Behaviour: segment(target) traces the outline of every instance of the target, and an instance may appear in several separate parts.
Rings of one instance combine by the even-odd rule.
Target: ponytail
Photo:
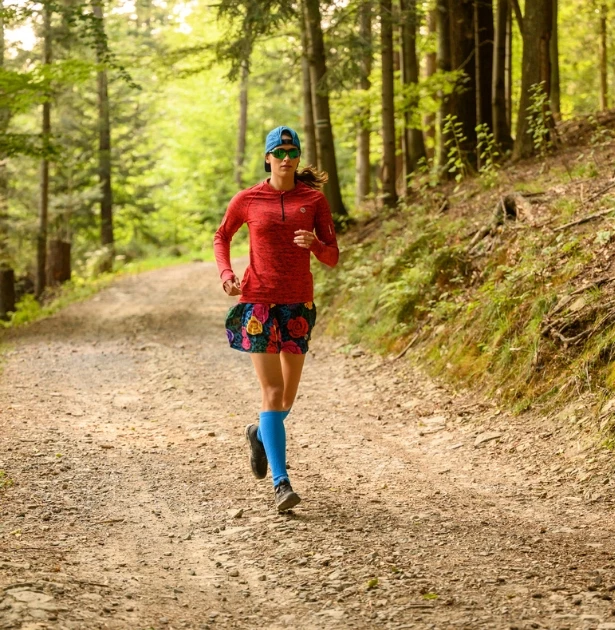
[[[323,171],[318,171],[314,166],[308,166],[301,169],[298,169],[295,174],[295,180],[303,183],[313,189],[320,189],[328,180],[328,174]]]

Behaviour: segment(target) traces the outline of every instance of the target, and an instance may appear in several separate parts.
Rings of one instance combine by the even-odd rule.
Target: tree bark
[[[370,182],[371,171],[370,164],[370,107],[367,98],[361,107],[360,120],[357,132],[357,143],[355,177],[356,187],[355,204],[358,208],[370,193],[371,189]],[[363,53],[359,61],[360,74],[359,87],[367,95],[371,87],[370,75],[372,68],[372,0],[368,0],[361,3],[359,10],[359,35],[362,45]]]
[[[435,151],[436,135],[435,130],[436,118],[434,114],[427,114],[424,118],[424,123],[426,146],[427,155],[431,160],[434,156]],[[428,78],[434,75],[437,70],[437,56],[435,52],[428,52],[425,57],[425,76]],[[436,35],[437,14],[435,10],[428,12],[428,31],[431,36]]]
[[[475,46],[477,97],[477,124],[486,124],[490,131],[493,131],[493,119],[491,103],[492,99],[494,44],[495,35],[494,28],[493,0],[474,0]]]
[[[553,22],[552,9],[552,0],[534,0],[527,3],[524,21],[522,75],[521,94],[518,113],[517,130],[513,153],[513,158],[517,159],[533,155],[535,151],[533,140],[529,133],[528,108],[530,104],[530,88],[543,83],[548,99],[550,95],[550,81],[551,77],[550,56],[550,40]]]
[[[551,73],[550,81],[551,87],[551,99],[550,97],[551,112],[555,120],[561,120],[560,76],[559,65],[559,40],[558,17],[558,8],[559,0],[552,0],[552,17],[553,21],[552,28],[552,33],[550,41],[550,51]]]
[[[303,114],[303,120],[304,138],[302,151],[302,155],[304,163],[315,167],[318,163],[316,134],[314,118],[313,97],[310,76],[309,51],[309,45],[306,21],[305,2],[302,1],[301,6],[302,10],[300,22],[301,32],[302,55],[301,64],[302,70]]]
[[[437,62],[438,70],[445,73],[452,71],[451,30],[450,24],[451,18],[449,7],[449,0],[437,0],[436,10],[437,14],[437,29],[438,39]],[[446,163],[448,158],[447,154],[446,143],[448,138],[444,129],[446,117],[453,113],[452,100],[452,95],[442,97],[442,103],[440,109],[440,118],[439,122],[440,130],[440,141],[438,151],[438,163],[442,168]]]
[[[402,87],[416,90],[419,80],[419,73],[416,49],[416,35],[418,19],[416,0],[400,0],[401,16],[401,36],[402,54],[401,58],[402,76]],[[404,116],[404,132],[402,136],[404,160],[404,191],[408,188],[409,177],[416,168],[420,160],[426,158],[426,150],[422,130],[412,124],[412,118],[418,106],[418,93],[405,101]]]
[[[608,109],[608,77],[607,73],[608,63],[607,32],[607,22],[608,12],[607,5],[603,3],[600,8],[600,109],[604,111],[604,110]]]
[[[241,64],[239,92],[239,103],[240,109],[239,114],[237,144],[235,166],[235,182],[240,189],[243,188],[243,176],[246,146],[247,126],[248,104],[248,89],[249,67],[247,60],[243,60]]]
[[[473,0],[455,0],[450,2],[450,7],[455,9],[451,12],[451,57],[453,70],[463,70],[466,79],[458,86],[452,96],[452,112],[463,126],[463,133],[466,139],[462,142],[461,147],[467,162],[472,167],[476,167],[476,129],[477,121],[476,112],[477,84],[476,80],[475,47],[473,17]]]
[[[314,108],[317,144],[318,164],[319,168],[326,171],[329,177],[328,181],[324,188],[324,192],[330,205],[333,216],[337,219],[347,216],[347,210],[343,204],[339,182],[329,104],[329,95],[326,74],[327,70],[319,4],[318,0],[305,0],[308,31],[310,74],[314,104]]]
[[[8,250],[9,227],[8,222],[8,183],[6,165],[6,155],[0,155],[0,318],[5,319],[8,313],[15,310],[14,273],[11,267]],[[5,53],[5,43],[3,13],[3,0],[0,0],[0,69],[4,67]],[[11,111],[7,108],[0,108],[0,134],[6,133],[10,121]]]
[[[495,142],[505,151],[512,148],[512,139],[508,120],[506,92],[506,48],[507,26],[510,13],[510,5],[508,0],[498,0],[496,15],[495,42],[492,91],[492,108],[493,130]]]
[[[383,204],[388,207],[395,207],[397,203],[397,196],[395,176],[396,168],[395,128],[394,93],[393,27],[392,4],[391,0],[380,0],[381,34],[382,96],[383,157],[382,170],[382,178]]]
[[[47,265],[47,282],[48,286],[54,286],[69,281],[71,277],[71,243],[60,240],[50,240]]]
[[[98,111],[99,145],[98,157],[99,163],[99,178],[101,193],[100,209],[101,229],[101,244],[109,250],[103,266],[103,271],[111,271],[113,265],[114,251],[113,212],[112,179],[111,150],[111,137],[108,88],[107,71],[102,65],[97,74],[98,92]],[[92,5],[94,15],[100,22],[100,28],[104,30],[104,18],[101,0],[93,0]],[[97,61],[100,65],[105,62],[101,50],[97,48]]]
[[[512,6],[509,6],[506,32],[506,49],[505,72],[505,87],[506,109],[507,121],[509,129],[512,131],[512,113],[513,109],[512,96],[512,77],[513,55],[513,23]]]
[[[51,128],[50,114],[51,108],[51,96],[48,92],[43,104],[42,119],[42,135],[43,155],[40,166],[40,185],[39,218],[37,241],[37,269],[35,287],[36,297],[40,299],[46,287],[46,265],[49,197],[49,156]],[[49,2],[45,0],[43,7],[43,66],[50,66],[52,58],[51,25],[51,8]]]

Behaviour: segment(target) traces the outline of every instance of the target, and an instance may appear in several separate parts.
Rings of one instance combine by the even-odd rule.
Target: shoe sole
[[[281,512],[291,509],[297,505],[301,502],[301,498],[297,494],[293,492],[286,497],[284,501],[277,505],[277,510]]]
[[[246,426],[244,432],[245,437],[250,449],[250,454],[249,459],[250,463],[250,467],[253,474],[257,479],[264,479],[267,475],[267,467],[265,467],[264,474],[259,474],[254,468],[252,464],[252,446],[251,439],[249,434],[249,430],[251,426],[255,426],[251,423]]]

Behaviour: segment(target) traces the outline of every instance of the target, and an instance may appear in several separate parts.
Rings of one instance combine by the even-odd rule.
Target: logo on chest
[[[300,207],[299,211],[304,214],[306,213],[306,208],[304,207]]]

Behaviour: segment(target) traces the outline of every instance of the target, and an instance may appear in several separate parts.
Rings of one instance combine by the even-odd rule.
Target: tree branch
[[[520,6],[518,0],[511,0],[519,28],[520,32],[523,38],[523,17]]]

